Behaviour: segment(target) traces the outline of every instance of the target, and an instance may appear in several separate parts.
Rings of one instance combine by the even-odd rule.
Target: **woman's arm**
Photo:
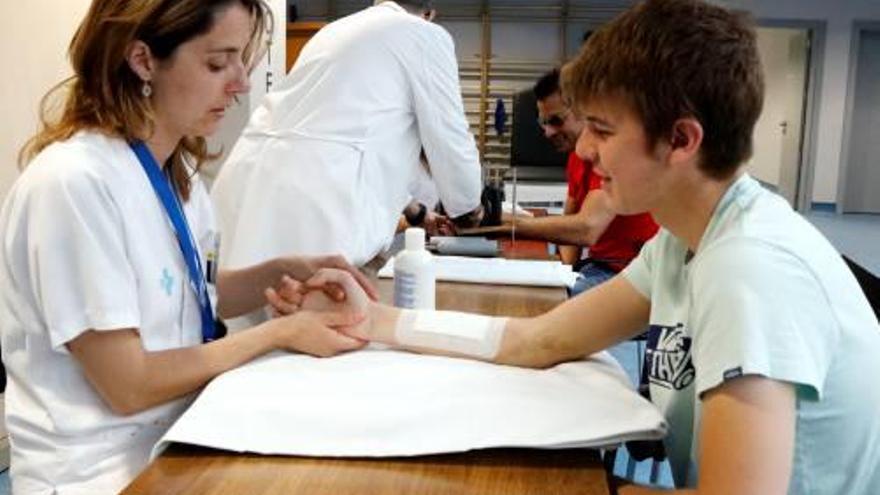
[[[378,293],[366,277],[355,267],[351,265],[341,256],[300,257],[287,257],[277,258],[245,268],[232,270],[221,270],[218,275],[217,287],[218,299],[217,314],[222,318],[232,318],[256,310],[266,304],[265,290],[280,285],[283,276],[287,275],[298,281],[304,281],[310,278],[321,268],[336,268],[351,274],[368,296],[374,300],[378,298]]]
[[[276,349],[297,351],[319,356],[328,356],[362,347],[365,343],[339,333],[334,328],[357,324],[364,317],[353,313],[317,313],[304,311],[291,316],[275,319],[210,343],[191,347],[151,352],[145,350],[137,329],[124,329],[109,331],[86,331],[68,343],[67,348],[80,364],[87,379],[114,412],[123,416],[136,413],[195,391],[217,375]]]

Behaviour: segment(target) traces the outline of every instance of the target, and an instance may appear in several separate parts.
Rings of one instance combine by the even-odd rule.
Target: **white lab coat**
[[[438,190],[433,178],[431,177],[427,163],[422,162],[417,170],[416,176],[409,189],[410,191],[411,199],[425,206],[430,210],[434,210],[440,201]]]
[[[410,185],[418,172],[420,148],[424,146],[442,202],[451,216],[464,214],[478,207],[481,186],[478,154],[463,111],[453,41],[443,28],[410,14],[393,2],[386,2],[341,19],[324,27],[307,43],[291,71],[252,116],[216,180],[212,192],[224,241],[220,266],[241,267],[282,255],[339,253],[358,266],[370,260],[390,243],[400,214],[408,201]]]
[[[0,212],[0,325],[3,357],[10,379],[6,393],[6,419],[11,442],[11,478],[15,494],[80,494],[117,493],[146,466],[151,448],[190,403],[185,397],[126,417],[114,414],[87,380],[80,366],[64,345],[89,329],[100,331],[137,327],[145,350],[152,351],[196,345],[201,342],[199,305],[189,284],[186,266],[167,217],[134,153],[123,140],[83,131],[68,140],[48,147],[28,166],[11,190]],[[203,185],[196,177],[190,201],[183,206],[201,254],[213,242],[211,202]]]

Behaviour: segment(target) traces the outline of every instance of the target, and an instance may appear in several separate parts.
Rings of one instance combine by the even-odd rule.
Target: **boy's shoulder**
[[[792,209],[785,199],[766,189],[751,177],[745,177],[732,186],[735,190],[719,204],[719,210],[714,216],[700,246],[700,258],[713,259],[728,257],[739,258],[750,254],[755,255],[770,252],[781,252],[808,261],[837,255],[836,251],[827,239],[801,215]]]

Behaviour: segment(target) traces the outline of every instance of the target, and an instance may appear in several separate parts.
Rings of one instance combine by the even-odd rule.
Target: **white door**
[[[880,31],[859,31],[858,57],[855,79],[855,89],[850,129],[849,147],[845,172],[845,183],[842,201],[843,212],[880,213]]]
[[[765,91],[764,108],[753,133],[754,151],[753,156],[748,165],[748,169],[751,174],[784,197],[793,205],[796,199],[800,169],[806,88],[807,84],[809,52],[809,32],[804,29],[782,28],[758,28],[758,45],[765,76]]]

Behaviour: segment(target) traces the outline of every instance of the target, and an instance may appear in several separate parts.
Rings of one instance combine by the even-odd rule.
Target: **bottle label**
[[[417,288],[416,274],[402,271],[395,272],[394,293],[394,305],[399,308],[413,309],[416,308]]]

